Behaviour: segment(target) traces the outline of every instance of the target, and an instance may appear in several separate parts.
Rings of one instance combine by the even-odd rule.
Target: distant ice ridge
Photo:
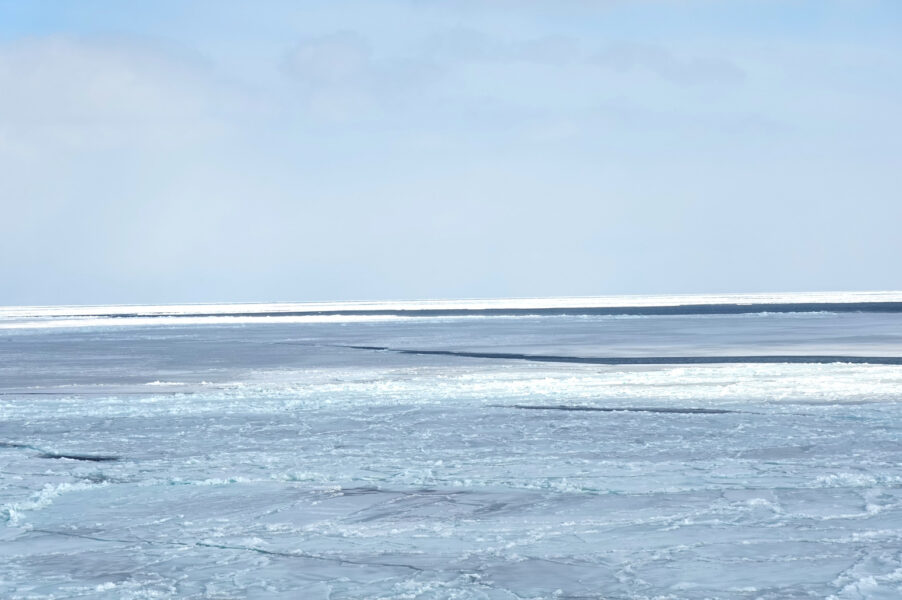
[[[636,295],[585,297],[472,299],[450,300],[384,301],[286,303],[239,303],[150,305],[40,306],[0,307],[0,329],[129,325],[211,324],[274,323],[320,323],[383,320],[398,319],[399,315],[371,313],[380,312],[467,311],[585,309],[737,305],[839,304],[902,303],[902,291],[875,291],[871,292],[819,292],[755,294]],[[166,317],[176,317],[177,321],[167,320]]]
[[[136,327],[184,325],[234,325],[271,323],[276,324],[302,323],[307,324],[367,322],[400,320],[405,317],[387,316],[328,315],[282,316],[259,315],[239,316],[191,316],[187,312],[185,317],[177,314],[149,314],[138,316],[120,317],[81,315],[74,318],[51,315],[30,315],[22,317],[7,318],[3,313],[4,309],[0,309],[0,330],[16,330],[83,327]]]

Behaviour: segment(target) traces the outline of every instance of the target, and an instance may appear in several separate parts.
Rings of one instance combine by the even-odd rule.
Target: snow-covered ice
[[[240,323],[152,317],[111,316],[104,310],[72,317],[71,311],[0,314],[0,332],[0,598],[229,598],[902,598],[902,365],[875,362],[604,365],[550,362],[528,357],[902,356],[902,313],[813,312],[650,316],[593,315],[424,317],[349,316],[282,321],[244,315]],[[394,350],[519,354],[527,359],[403,353]]]

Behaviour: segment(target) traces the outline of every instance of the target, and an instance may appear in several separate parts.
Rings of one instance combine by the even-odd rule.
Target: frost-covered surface
[[[496,317],[385,319],[333,319],[329,322],[153,325],[137,322],[78,328],[21,327],[0,333],[0,598],[120,598],[900,598],[902,592],[902,366],[871,364],[766,364],[627,366],[574,365],[362,350],[351,346],[583,356],[902,355],[902,314],[807,314],[653,317]],[[723,411],[708,413],[656,412],[687,408]],[[642,409],[605,412],[559,408]]]

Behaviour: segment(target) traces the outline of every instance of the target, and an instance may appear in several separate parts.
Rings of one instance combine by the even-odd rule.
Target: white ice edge
[[[94,327],[134,327],[157,326],[220,325],[235,325],[269,323],[276,324],[305,323],[340,323],[408,320],[412,317],[357,315],[337,315],[273,316],[269,315],[225,316],[216,316],[182,317],[175,314],[165,314],[161,316],[150,315],[126,318],[114,317],[94,317],[90,315],[82,315],[75,318],[59,318],[53,319],[51,315],[17,317],[7,320],[0,311],[0,330],[46,329]]]
[[[382,301],[239,303],[217,303],[157,305],[23,306],[0,307],[0,319],[66,316],[83,317],[138,314],[142,316],[179,315],[202,313],[209,315],[237,313],[311,312],[330,311],[352,312],[379,310],[468,309],[531,309],[581,307],[591,308],[736,304],[847,303],[876,302],[902,302],[902,291],[870,291],[866,292],[812,292],[733,294],[634,295],[579,297],[519,298]]]

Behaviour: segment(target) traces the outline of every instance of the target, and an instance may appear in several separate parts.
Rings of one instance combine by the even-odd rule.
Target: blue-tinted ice
[[[0,598],[232,598],[902,598],[902,365],[869,363],[587,364],[529,360],[528,356],[600,357],[735,356],[902,357],[902,314],[810,312],[742,315],[381,317],[236,324],[118,323],[101,327],[0,329]],[[524,360],[458,354],[527,354]]]

